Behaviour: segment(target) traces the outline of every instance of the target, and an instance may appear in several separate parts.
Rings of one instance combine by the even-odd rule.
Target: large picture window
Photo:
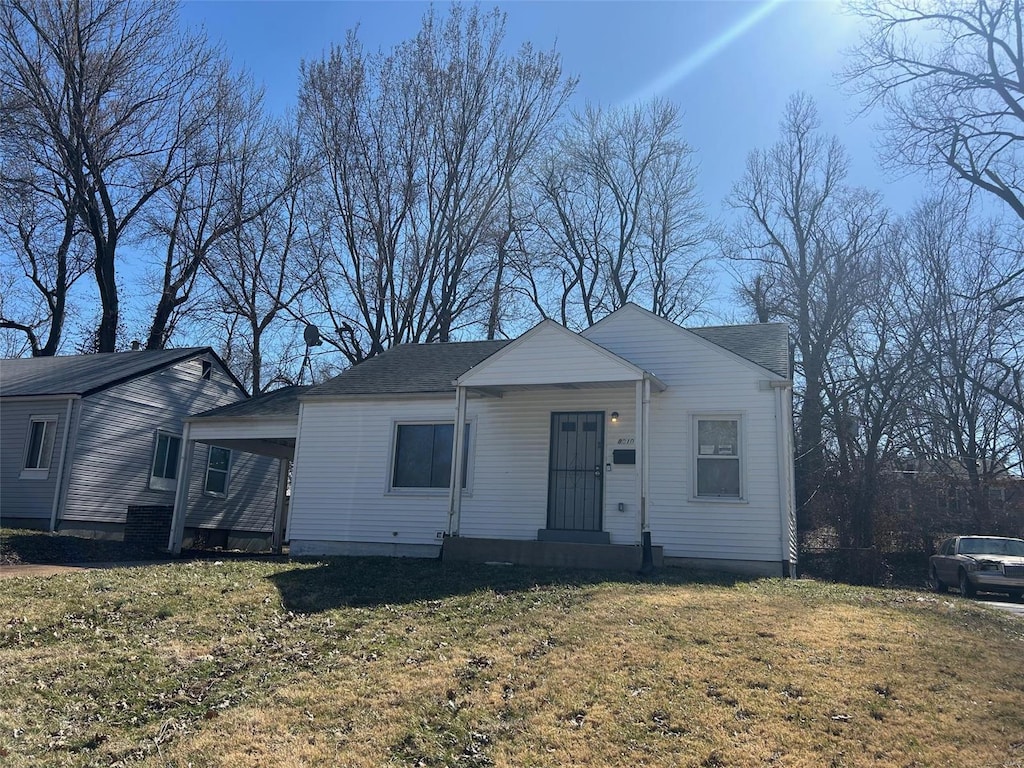
[[[56,416],[31,416],[27,442],[23,477],[45,477],[48,473],[52,457],[57,421]]]
[[[695,417],[695,459],[694,474],[695,496],[699,498],[740,499],[743,493],[742,483],[741,424],[739,417]]]
[[[150,488],[157,490],[174,490],[176,485],[178,460],[181,444],[181,437],[165,432],[157,432],[150,481]]]
[[[391,486],[398,489],[407,488],[448,488],[450,483],[453,433],[453,424],[396,424],[395,450]],[[465,424],[462,487],[466,487],[466,469],[469,440],[469,424]]]
[[[207,468],[204,489],[205,493],[216,496],[227,496],[231,453],[229,449],[216,446],[210,446],[208,456]]]

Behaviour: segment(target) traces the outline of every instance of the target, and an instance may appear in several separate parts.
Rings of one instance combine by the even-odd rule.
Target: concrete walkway
[[[0,565],[0,579],[19,577],[47,577],[56,575],[94,570],[103,570],[117,568],[137,567],[175,562],[171,560],[155,560],[150,561],[104,562],[65,564],[32,564]]]

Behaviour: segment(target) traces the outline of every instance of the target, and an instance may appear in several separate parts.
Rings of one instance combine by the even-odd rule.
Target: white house
[[[790,355],[786,326],[774,324],[685,329],[629,304],[579,334],[546,320],[516,340],[398,346],[300,394],[289,527],[292,555],[377,554],[444,557],[560,564],[640,565],[646,534],[654,557],[675,563],[762,574],[792,574],[796,564]]]

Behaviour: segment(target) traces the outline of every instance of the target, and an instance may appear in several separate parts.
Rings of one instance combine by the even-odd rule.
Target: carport
[[[278,478],[272,544],[273,551],[278,554],[283,546],[286,527],[286,498],[289,473],[294,457],[299,418],[299,396],[308,386],[289,386],[245,400],[188,417],[184,421],[171,528],[168,550],[173,554],[180,554],[185,530],[189,481],[195,444],[202,443],[278,459]]]

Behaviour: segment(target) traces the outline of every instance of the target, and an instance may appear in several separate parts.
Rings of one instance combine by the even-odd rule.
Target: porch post
[[[190,435],[191,424],[187,420],[184,424],[178,463],[176,486],[168,550],[171,554],[178,555],[181,551],[185,522],[194,445]]]
[[[449,509],[448,536],[459,536],[461,509],[463,465],[465,432],[466,406],[466,387],[456,385],[456,412],[453,430],[453,440],[449,497]]]
[[[646,440],[645,422],[643,416],[644,411],[643,400],[643,384],[642,380],[637,380],[635,386],[635,452],[636,462],[635,466],[636,528],[636,544],[641,545],[644,527],[644,520],[645,490],[643,480],[645,470],[646,458],[644,448]]]
[[[282,550],[286,525],[285,504],[287,496],[287,485],[291,462],[287,459],[281,458],[279,462],[279,473],[276,497],[274,525],[272,543],[272,551],[276,554],[280,554]]]
[[[645,372],[642,383],[642,412],[640,421],[642,425],[642,441],[639,447],[639,451],[641,455],[641,500],[640,511],[641,519],[642,571],[647,573],[654,569],[653,555],[649,519],[648,501],[649,495],[649,462],[650,454],[649,450],[651,389],[650,379]]]

